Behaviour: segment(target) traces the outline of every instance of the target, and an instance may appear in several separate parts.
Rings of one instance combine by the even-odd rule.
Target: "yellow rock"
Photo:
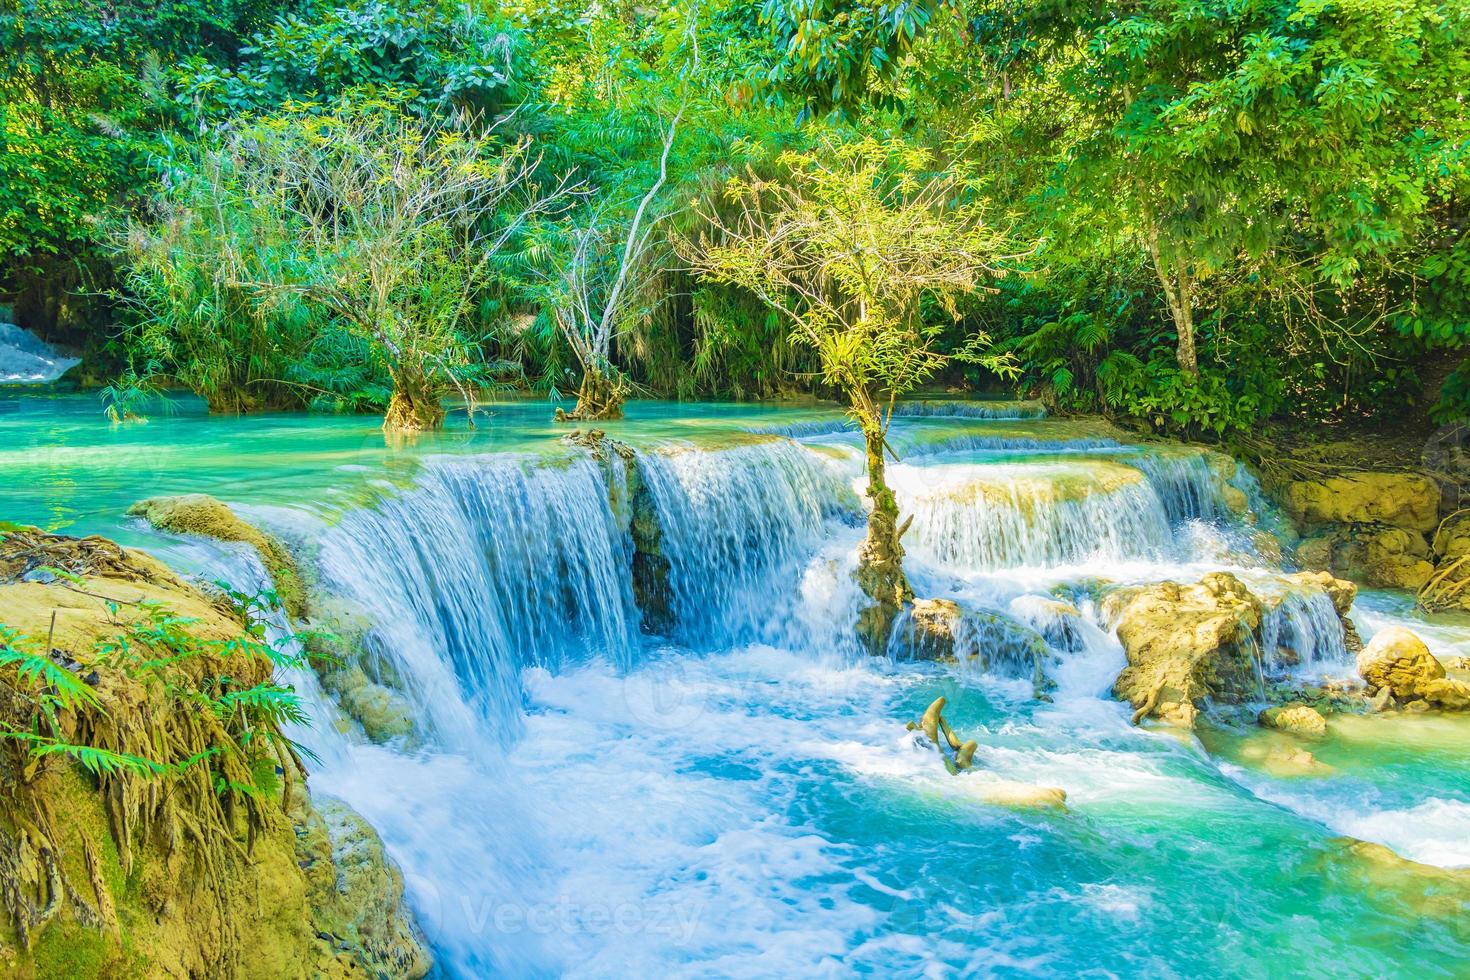
[[[1317,480],[1293,482],[1286,486],[1283,502],[1288,513],[1303,524],[1379,523],[1422,532],[1432,531],[1437,525],[1440,494],[1437,483],[1427,475],[1412,473],[1358,471]]]
[[[1401,627],[1388,627],[1378,632],[1357,658],[1357,671],[1372,688],[1391,690],[1394,697],[1413,710],[1423,710],[1412,706],[1420,699],[1449,710],[1463,710],[1470,706],[1470,684],[1447,677],[1445,669],[1416,635]]]
[[[1313,738],[1319,738],[1325,736],[1327,732],[1326,719],[1315,709],[1300,702],[1286,705],[1268,708],[1261,712],[1258,719],[1261,726]]]
[[[1002,781],[982,784],[980,791],[981,798],[985,803],[1019,809],[1066,809],[1067,793],[1063,789],[1015,782]]]

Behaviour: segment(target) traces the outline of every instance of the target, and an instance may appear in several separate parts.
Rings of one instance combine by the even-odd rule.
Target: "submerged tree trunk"
[[[867,535],[860,548],[856,576],[859,586],[873,602],[859,614],[858,631],[870,654],[881,655],[886,653],[894,622],[914,595],[902,567],[903,550],[901,538],[908,525],[899,526],[899,511],[895,496],[885,480],[884,435],[881,429],[865,427],[866,461],[869,483],[866,491],[873,504],[867,522]]]
[[[400,373],[394,376],[394,387],[385,415],[383,426],[385,430],[407,432],[437,429],[443,426],[446,413],[438,390],[424,379]]]
[[[574,410],[570,414],[558,408],[555,415],[556,421],[602,421],[623,419],[624,388],[606,372],[598,370],[588,370],[584,373]]]

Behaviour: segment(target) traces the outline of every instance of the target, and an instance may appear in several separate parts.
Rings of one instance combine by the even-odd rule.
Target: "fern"
[[[28,686],[42,688],[61,708],[69,710],[82,706],[100,710],[100,703],[94,691],[73,672],[54,662],[49,655],[31,653],[21,648],[20,644],[30,641],[16,630],[0,624],[0,666],[15,667],[22,682]]]
[[[230,692],[215,700],[215,704],[222,715],[226,715],[238,708],[245,708],[257,717],[277,724],[288,723],[306,724],[308,718],[295,691],[288,687],[271,683],[265,683],[240,691]]]
[[[126,772],[150,778],[161,776],[169,771],[169,767],[138,755],[116,752],[92,746],[78,744],[25,732],[0,731],[0,737],[9,738],[30,744],[31,755],[38,758],[53,755],[63,755],[73,759],[88,771],[97,776],[106,776]]]

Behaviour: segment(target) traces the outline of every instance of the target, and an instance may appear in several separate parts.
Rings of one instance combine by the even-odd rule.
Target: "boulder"
[[[1312,707],[1298,702],[1294,702],[1286,705],[1270,707],[1261,712],[1258,718],[1260,724],[1265,727],[1311,738],[1319,738],[1325,736],[1327,732],[1326,721],[1322,714]]]
[[[1297,563],[1305,568],[1328,571],[1375,587],[1419,590],[1434,572],[1429,546],[1423,535],[1416,531],[1379,524],[1355,524],[1321,531],[1300,541],[1295,552]]]
[[[1248,497],[1245,492],[1231,484],[1226,483],[1220,485],[1218,489],[1223,503],[1231,513],[1242,517],[1249,514],[1250,510]]]
[[[292,814],[296,827],[297,862],[306,878],[315,931],[337,951],[337,959],[349,958],[374,977],[420,978],[433,966],[428,944],[405,905],[402,876],[388,857],[378,833],[354,810],[338,799],[322,795],[307,801],[303,790],[292,800]]]
[[[1421,532],[1433,531],[1438,522],[1440,495],[1438,484],[1430,477],[1420,473],[1355,471],[1313,480],[1295,481],[1285,485],[1282,503],[1287,512],[1301,524],[1309,526],[1336,524],[1375,523]]]
[[[1301,748],[1279,745],[1268,749],[1261,761],[1261,766],[1270,774],[1281,777],[1324,776],[1335,771],[1333,767],[1322,762],[1309,752]]]
[[[1129,702],[1135,709],[1134,722],[1150,717],[1191,729],[1201,704],[1208,698],[1229,702],[1241,702],[1256,692],[1255,633],[1262,623],[1262,604],[1234,574],[1219,572],[1205,576],[1198,584],[1186,585],[1170,582],[1117,590],[1104,599],[1104,615],[1115,625],[1129,662],[1114,684],[1114,695]]]
[[[1067,794],[1063,789],[1008,781],[981,783],[979,794],[984,803],[1016,809],[1048,809],[1061,810],[1066,809]]]
[[[962,615],[958,603],[944,599],[915,599],[909,607],[906,621],[896,633],[895,640],[905,648],[893,652],[918,660],[951,661],[956,657],[955,631]]]
[[[1470,511],[1460,511],[1445,519],[1433,536],[1432,549],[1435,556],[1440,562],[1457,559],[1470,554]]]
[[[1445,668],[1414,633],[1400,627],[1388,627],[1378,632],[1358,657],[1357,670],[1370,687],[1380,691],[1387,689],[1396,700],[1413,711],[1435,706],[1447,710],[1465,710],[1470,707],[1470,683],[1447,676]]]

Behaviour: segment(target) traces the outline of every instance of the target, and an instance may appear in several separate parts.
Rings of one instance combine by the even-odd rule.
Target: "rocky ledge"
[[[275,664],[249,614],[228,597],[206,595],[148,556],[97,537],[77,539],[8,524],[0,533],[0,711],[0,802],[0,974],[17,977],[209,976],[214,977],[421,977],[431,969],[431,956],[403,901],[403,884],[372,827],[338,801],[312,800],[301,763],[278,727],[280,716],[261,705],[286,702],[272,678]]]

